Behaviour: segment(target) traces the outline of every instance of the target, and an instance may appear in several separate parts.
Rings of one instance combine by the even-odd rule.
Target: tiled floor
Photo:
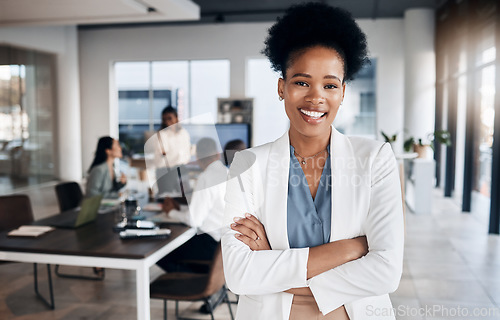
[[[406,214],[406,237],[403,275],[399,289],[391,295],[397,319],[427,320],[442,319],[500,319],[500,237],[487,234],[488,214],[484,211],[468,214],[462,214],[459,207],[451,200],[440,197],[441,191],[436,189],[433,214],[424,215]],[[133,272],[117,270],[106,270],[106,279],[100,282],[63,279],[54,277],[56,304],[56,311],[49,311],[34,297],[33,286],[32,265],[19,263],[0,264],[0,319],[72,319],[135,319],[135,278]],[[40,218],[58,211],[52,184],[31,193],[36,218]],[[201,319],[210,318],[196,312],[201,303],[182,303],[180,309],[185,311],[184,315]],[[153,300],[151,304],[152,319],[162,319],[162,302]],[[230,319],[227,306],[218,306],[215,319]],[[161,271],[154,266],[151,270],[151,278],[157,277]],[[75,268],[76,272],[90,272],[89,268]],[[173,302],[169,311],[169,318],[174,319]],[[46,273],[40,268],[42,284],[46,279]]]
[[[484,211],[467,214],[461,213],[459,208],[452,200],[440,198],[441,191],[436,190],[433,214],[424,215],[406,214],[406,233],[404,271],[399,289],[391,295],[398,319],[500,319],[500,237],[487,234],[488,224],[488,213]]]

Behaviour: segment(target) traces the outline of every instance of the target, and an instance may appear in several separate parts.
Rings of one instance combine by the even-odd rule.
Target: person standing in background
[[[168,106],[163,109],[161,116],[161,128],[157,135],[160,143],[162,147],[161,150],[163,161],[160,165],[163,166],[172,167],[188,163],[191,157],[191,151],[190,134],[177,122],[179,122],[177,110],[171,106]]]

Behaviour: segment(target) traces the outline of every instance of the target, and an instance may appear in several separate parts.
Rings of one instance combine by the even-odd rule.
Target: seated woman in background
[[[87,179],[86,192],[87,197],[98,195],[103,195],[104,198],[117,198],[119,190],[124,187],[127,181],[126,176],[122,173],[118,181],[115,176],[114,165],[114,160],[117,158],[122,158],[122,149],[119,143],[119,141],[108,136],[106,136],[99,139],[94,159],[89,169],[89,175]]]

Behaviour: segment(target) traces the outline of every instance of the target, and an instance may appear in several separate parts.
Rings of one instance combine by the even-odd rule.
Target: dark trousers
[[[184,272],[207,273],[209,269],[209,262],[212,261],[218,244],[209,234],[201,234],[195,236],[178,248],[157,262],[157,265],[167,272]],[[205,261],[207,263],[188,263],[189,260]]]

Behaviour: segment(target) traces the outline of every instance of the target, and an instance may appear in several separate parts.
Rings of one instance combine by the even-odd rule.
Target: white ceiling
[[[179,23],[209,23],[263,21],[275,21],[290,5],[306,0],[0,0],[0,26],[73,25],[78,25],[82,28],[89,28],[149,25]],[[406,9],[411,8],[438,8],[445,0],[315,0],[335,6],[343,7],[352,13],[355,18],[402,18]]]
[[[0,26],[41,25],[71,25],[146,22],[155,22],[197,20],[200,18],[200,9],[198,5],[189,0],[0,0]]]
[[[192,0],[200,6],[202,17],[213,16],[219,15],[220,20],[222,16],[226,21],[231,21],[237,19],[244,19],[251,20],[258,15],[274,15],[272,21],[274,21],[277,14],[280,15],[292,4],[312,0]],[[335,6],[341,7],[352,13],[355,18],[402,18],[405,11],[410,8],[436,8],[438,4],[446,0],[314,0],[320,2]]]

